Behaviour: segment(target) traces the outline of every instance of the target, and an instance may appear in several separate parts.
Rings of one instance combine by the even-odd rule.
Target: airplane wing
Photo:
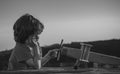
[[[120,58],[118,57],[107,55],[103,54],[90,51],[88,54],[89,54],[88,61],[98,63],[107,64],[120,65]],[[68,47],[64,47],[62,48],[67,50],[66,55],[73,58],[79,59],[81,57],[82,51],[81,49],[72,48]]]

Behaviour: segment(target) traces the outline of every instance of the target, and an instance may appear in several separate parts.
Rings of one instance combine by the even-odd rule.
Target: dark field
[[[120,74],[120,69],[102,69],[98,68],[100,69],[90,68],[81,68],[77,70],[75,70],[71,67],[44,67],[40,70],[27,70],[13,71],[1,71],[0,74]]]

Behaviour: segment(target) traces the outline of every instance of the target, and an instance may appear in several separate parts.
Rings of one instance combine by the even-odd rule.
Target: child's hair
[[[44,26],[38,19],[37,19],[31,15],[29,14],[25,14],[19,18],[15,23],[13,27],[14,33],[14,40],[17,42],[21,43],[25,43],[25,42],[28,38],[31,34],[32,35],[37,32],[41,30],[39,27],[40,26],[43,30]]]

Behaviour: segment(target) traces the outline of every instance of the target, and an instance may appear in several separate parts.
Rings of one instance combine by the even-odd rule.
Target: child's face
[[[39,35],[37,34],[32,36],[32,40],[37,41],[39,40]]]
[[[26,40],[26,44],[32,47],[35,46],[39,39],[39,37],[37,33],[36,34],[29,36],[30,37]]]
[[[38,41],[39,40],[39,36],[42,32],[44,30],[40,27],[38,28],[40,28],[38,32],[37,32],[33,35],[32,36],[32,40]]]
[[[42,32],[43,30],[40,26],[38,31],[39,32],[37,32],[30,36],[29,37],[26,41],[26,44],[32,44],[34,42],[38,42],[39,38],[39,36]]]
[[[36,34],[38,34],[38,35],[42,33],[43,32],[43,28],[40,26],[39,25],[39,29]]]

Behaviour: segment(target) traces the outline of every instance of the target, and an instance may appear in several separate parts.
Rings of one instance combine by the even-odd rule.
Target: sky
[[[95,41],[100,40],[117,39],[115,38],[120,39],[120,0],[0,0],[0,50],[3,50],[10,49],[14,47],[15,43],[13,35],[13,29],[12,29],[15,22],[19,17],[26,13],[28,13],[32,15],[41,21],[45,26],[45,28],[43,32],[39,37],[40,37],[39,41],[42,47],[43,46],[50,45],[56,43],[60,43],[61,39],[64,39],[64,43],[68,43],[78,41],[76,42],[85,41]]]

